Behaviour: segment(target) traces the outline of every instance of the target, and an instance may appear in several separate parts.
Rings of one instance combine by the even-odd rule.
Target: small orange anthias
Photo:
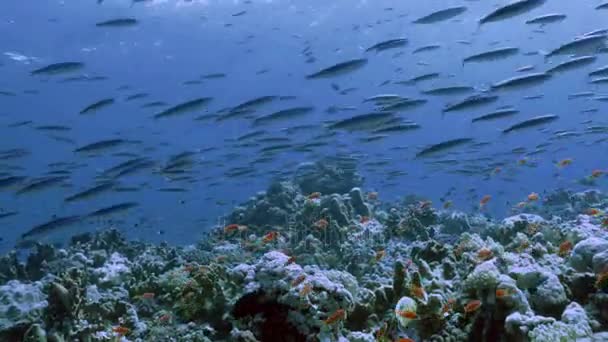
[[[127,335],[130,331],[130,329],[126,327],[122,326],[115,326],[117,327],[113,327],[112,330],[113,332],[121,336],[123,336]]]
[[[419,205],[419,209],[423,210],[426,209],[430,208],[432,206],[432,202],[430,201],[421,201]]]
[[[568,256],[573,247],[573,243],[567,240],[563,242],[562,242],[559,247],[558,254],[560,257],[564,257]]]
[[[496,297],[499,298],[503,298],[508,296],[511,294],[511,290],[507,289],[499,288],[497,288],[495,292]]]
[[[464,306],[464,310],[465,314],[467,314],[472,313],[476,311],[480,308],[482,304],[480,300],[471,300]]]
[[[481,208],[485,207],[486,204],[491,200],[491,196],[490,195],[486,195],[482,197],[479,203],[479,207]]]
[[[602,212],[599,209],[595,208],[590,208],[586,210],[586,214],[590,216],[596,216],[601,215]]]
[[[604,170],[596,169],[592,171],[591,176],[593,178],[597,178],[603,175],[604,175],[605,171]]]
[[[574,159],[568,158],[560,160],[557,164],[557,167],[562,168],[572,164],[573,160]]]
[[[224,233],[228,234],[234,232],[238,230],[238,224],[230,224],[224,227]]]
[[[450,312],[453,308],[453,307],[456,302],[457,301],[453,298],[451,298],[443,305],[442,312],[444,314],[446,314]]]
[[[161,323],[165,323],[171,321],[171,315],[169,314],[165,314],[161,315],[158,319]]]
[[[319,229],[321,230],[325,230],[329,225],[329,223],[326,219],[322,218],[315,222],[314,226]]]
[[[306,275],[305,274],[301,274],[293,280],[291,284],[294,287],[298,286],[300,284],[306,279]]]
[[[419,285],[412,284],[410,289],[413,295],[418,298],[420,299],[424,299],[426,295],[424,288],[421,286],[417,286]]]
[[[399,338],[395,341],[398,342],[414,342],[416,341],[410,338]]]
[[[538,193],[533,192],[529,194],[527,198],[528,198],[528,201],[536,201],[540,198],[539,197]]]
[[[313,291],[313,287],[310,283],[306,283],[300,291],[299,293],[300,297],[304,297],[311,293]]]
[[[272,231],[268,233],[262,238],[262,241],[265,243],[269,243],[276,240],[278,238],[279,234],[279,233],[275,231]]]
[[[147,293],[143,293],[141,297],[144,299],[154,299],[155,295],[155,293],[151,292],[145,292]]]
[[[397,314],[401,317],[412,320],[417,318],[417,316],[416,312],[408,310],[400,311],[402,310],[397,310]]]
[[[486,248],[481,248],[483,249],[480,249],[477,255],[478,259],[479,259],[482,261],[486,261],[492,258],[493,257],[493,253],[490,249]]]
[[[346,313],[344,309],[338,309],[326,319],[324,321],[325,324],[330,325],[334,324],[345,319],[346,317]]]

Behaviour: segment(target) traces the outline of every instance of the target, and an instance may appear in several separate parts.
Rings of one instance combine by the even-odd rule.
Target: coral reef
[[[378,205],[375,194],[366,196],[355,171],[344,172],[338,185],[326,181],[340,168],[306,164],[294,182],[280,181],[237,208],[227,218],[226,224],[215,228],[196,245],[181,247],[126,241],[115,229],[74,237],[66,249],[37,244],[22,261],[14,251],[2,257],[0,265],[0,341],[14,341],[391,341],[406,337],[419,341],[595,341],[606,340],[608,325],[608,233],[599,220],[580,211],[592,206],[606,208],[606,196],[597,192],[555,194],[534,213],[521,213],[497,222],[481,215],[435,209],[430,202],[413,198],[391,205]],[[568,214],[562,218],[542,213],[554,207]]]

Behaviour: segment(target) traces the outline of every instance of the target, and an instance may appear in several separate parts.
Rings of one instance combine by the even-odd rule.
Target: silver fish
[[[480,25],[492,22],[496,22],[508,19],[528,12],[544,4],[546,0],[519,0],[498,8],[493,11],[480,19],[479,20],[479,25]]]

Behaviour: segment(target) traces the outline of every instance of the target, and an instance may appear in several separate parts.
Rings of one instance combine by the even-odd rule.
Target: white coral
[[[11,280],[4,285],[0,286],[0,331],[5,331],[18,324],[29,323],[36,320],[42,313],[42,311],[49,303],[45,300],[46,296],[41,292],[42,283],[38,282],[28,284],[15,280]]]
[[[500,273],[497,268],[493,260],[489,260],[480,264],[476,266],[472,273],[466,278],[464,284],[464,288],[468,291],[484,289],[492,289],[497,285],[499,281]]]
[[[106,283],[117,284],[121,282],[125,275],[130,273],[129,263],[128,259],[116,252],[114,252],[109,259],[102,267],[95,269],[95,273],[101,276],[100,281]]]
[[[570,263],[572,267],[576,270],[580,272],[585,272],[591,270],[593,256],[608,249],[608,241],[600,238],[591,237],[591,238],[586,239],[579,242],[575,245],[570,259]]]

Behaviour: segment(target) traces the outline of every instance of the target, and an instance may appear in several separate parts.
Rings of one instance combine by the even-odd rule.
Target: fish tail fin
[[[544,63],[547,63],[549,59],[550,55],[550,53],[548,51],[540,49],[538,52],[544,57]]]
[[[486,83],[482,83],[481,85],[474,86],[473,88],[477,91],[483,93],[488,93],[492,91],[492,89],[490,85]]]
[[[477,24],[475,31],[472,33],[475,35],[479,34],[479,33],[481,30],[482,23],[480,19],[479,21],[478,19]]]

